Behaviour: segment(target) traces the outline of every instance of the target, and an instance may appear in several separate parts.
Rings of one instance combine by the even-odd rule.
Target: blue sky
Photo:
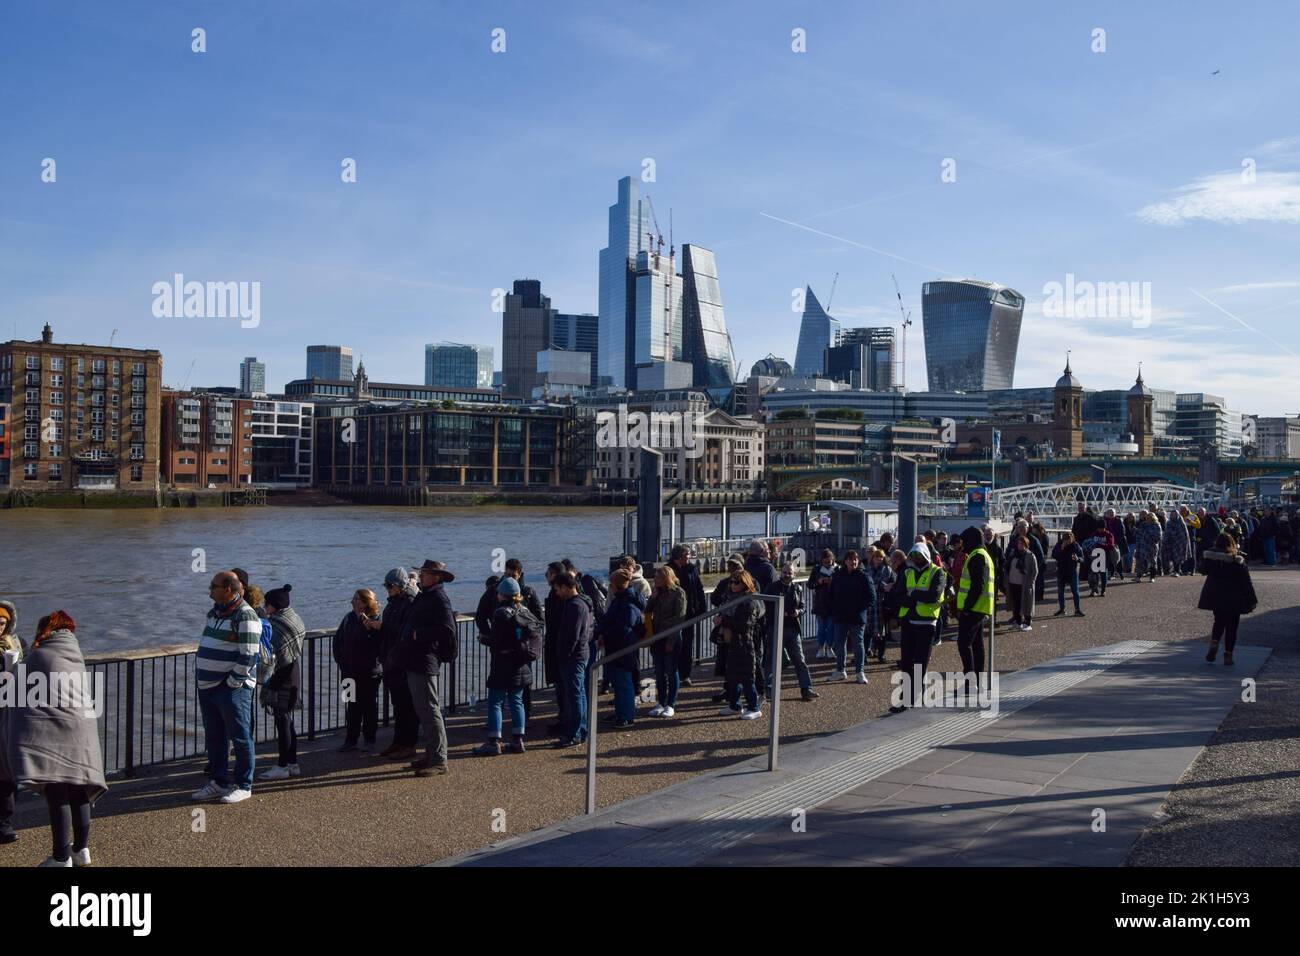
[[[839,272],[831,311],[850,325],[898,323],[892,271],[917,322],[908,337],[908,384],[924,387],[919,286],[943,275],[977,276],[1011,285],[1029,298],[1015,385],[1051,384],[1068,349],[1086,387],[1127,387],[1140,360],[1152,386],[1224,394],[1240,411],[1300,414],[1294,371],[1300,346],[1300,73],[1294,67],[1297,13],[1285,3],[916,4],[900,10],[858,3],[704,3],[156,2],[76,3],[6,4],[0,22],[0,337],[34,338],[47,320],[61,339],[161,348],[167,383],[179,384],[193,361],[191,384],[235,384],[242,356],[261,357],[272,389],[303,373],[307,343],[351,344],[374,380],[422,381],[422,344],[450,338],[500,346],[500,316],[491,310],[492,289],[535,276],[561,311],[596,311],[597,262],[618,180],[654,158],[656,181],[641,184],[676,240],[714,248],[737,355],[745,368],[770,351],[793,360],[798,326],[790,291],[810,283],[824,303]],[[188,279],[261,282],[261,325],[245,329],[236,320],[153,317],[151,286],[180,272]],[[1151,321],[1045,316],[1044,287],[1071,274],[1080,282],[1150,282]],[[192,28],[206,29],[207,53],[191,52]],[[357,160],[357,183],[340,181],[343,158]],[[44,158],[56,159],[57,182],[40,181]],[[806,30],[806,53],[791,51],[793,29]],[[490,50],[495,27],[505,29],[505,53]],[[955,159],[956,181],[941,181],[944,159]],[[1105,29],[1105,53],[1093,52],[1095,28]]]

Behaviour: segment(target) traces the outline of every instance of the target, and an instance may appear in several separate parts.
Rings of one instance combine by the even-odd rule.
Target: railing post
[[[769,772],[778,770],[779,728],[782,672],[782,656],[784,649],[784,594],[776,597],[775,610],[774,646],[771,671],[772,677],[771,713],[768,768]]]
[[[595,678],[597,662],[593,661],[587,672],[588,722],[587,765],[585,813],[590,816],[596,812],[596,760],[597,752],[598,700],[596,696],[597,682]]]
[[[315,638],[309,638],[307,644],[308,651],[307,656],[307,740],[314,739],[316,723],[316,705],[315,655],[316,643]]]
[[[124,777],[134,777],[135,752],[134,743],[135,717],[135,667],[136,661],[132,659],[125,662],[127,666],[126,679],[125,756]]]

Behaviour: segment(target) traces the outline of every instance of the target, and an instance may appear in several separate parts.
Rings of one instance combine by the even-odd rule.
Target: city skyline
[[[1297,91],[1286,42],[1229,14],[1186,10],[1176,21],[1152,11],[986,13],[943,4],[943,16],[897,11],[871,16],[847,6],[793,13],[774,5],[666,12],[656,30],[588,4],[549,14],[510,6],[448,24],[417,4],[396,4],[382,16],[351,3],[301,37],[301,21],[239,4],[212,10],[161,10],[130,2],[108,12],[84,3],[23,12],[0,43],[12,131],[0,148],[6,206],[0,221],[6,338],[35,339],[48,320],[66,341],[107,342],[163,351],[168,382],[220,385],[250,353],[266,364],[269,387],[295,379],[308,341],[349,344],[375,380],[419,382],[422,344],[465,337],[501,341],[492,295],[522,276],[538,276],[559,312],[598,312],[597,259],[613,182],[633,174],[666,229],[714,253],[741,373],[768,352],[793,361],[799,320],[790,292],[838,281],[831,313],[845,325],[898,325],[893,271],[915,323],[908,333],[907,382],[925,382],[919,294],[923,282],[963,274],[1009,285],[1027,297],[1014,386],[1049,385],[1071,347],[1074,367],[1094,387],[1127,388],[1139,361],[1153,386],[1226,395],[1233,409],[1266,415],[1295,414],[1300,401],[1275,384],[1294,364],[1297,273],[1292,250],[1300,209],[1300,137],[1281,120]],[[149,312],[151,284],[178,273],[206,282],[261,282],[261,322],[253,329],[222,319],[157,319]],[[1017,58],[1003,65],[967,53],[904,71],[925,47],[992,25]],[[1088,314],[1052,291],[1089,284],[1148,283],[1130,315]],[[655,109],[627,109],[618,87],[651,72],[661,84],[670,120],[647,124]],[[120,137],[120,129],[156,129],[161,118],[194,113],[209,135]],[[425,23],[439,35],[440,63],[429,63],[426,34],[398,23]],[[358,69],[331,73],[358,55],[358,36],[371,43]],[[207,29],[207,53],[190,51],[190,30]],[[507,51],[492,54],[490,30],[507,30]],[[285,67],[264,78],[252,66],[271,57]],[[1217,63],[1221,48],[1252,49],[1252,55]],[[806,30],[807,53],[792,52],[793,29]],[[356,183],[341,181],[340,163],[356,160]],[[42,182],[43,159],[57,161],[57,180]],[[1106,28],[1105,52],[1093,52],[1095,27]]]

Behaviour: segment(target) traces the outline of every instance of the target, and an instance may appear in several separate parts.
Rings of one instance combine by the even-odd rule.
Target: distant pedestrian
[[[1024,631],[1032,630],[1032,619],[1035,605],[1036,583],[1040,567],[1027,536],[1023,534],[1013,537],[1011,550],[1007,554],[1006,576],[1012,616],[1009,622],[1009,629]]]
[[[653,592],[646,608],[646,617],[650,622],[646,627],[648,637],[651,632],[658,634],[675,628],[687,619],[688,599],[670,563],[657,568]],[[679,632],[651,645],[651,654],[654,662],[657,694],[656,704],[649,712],[650,717],[674,717],[680,683],[678,659],[684,635]]]
[[[587,696],[587,675],[590,656],[589,647],[593,642],[596,624],[591,599],[580,590],[580,583],[572,573],[566,571],[559,574],[553,583],[556,593],[562,601],[556,633],[556,655],[560,676],[557,692],[562,687],[565,701],[565,725],[560,728],[560,738],[555,745],[559,748],[575,746],[585,741],[588,735],[589,703]]]
[[[439,696],[440,653],[446,655],[453,667],[458,636],[455,614],[444,586],[456,577],[442,562],[427,559],[419,569],[420,590],[407,617],[401,642],[403,659],[412,699],[423,733],[425,756],[409,765],[417,777],[448,774],[449,769],[446,731]]]
[[[8,708],[0,708],[0,845],[13,843],[19,838],[11,823],[16,810],[16,787],[7,763],[8,717]],[[18,635],[17,624],[18,618],[16,605],[9,601],[0,599],[0,673],[17,674],[17,668],[28,649]]]
[[[107,791],[97,725],[95,692],[86,669],[73,618],[60,609],[40,620],[36,637],[24,662],[29,690],[21,706],[8,707],[7,751],[3,762],[7,767],[7,775],[17,786],[41,793],[46,801],[51,829],[51,854],[40,866],[65,867],[90,865],[89,836],[92,804]],[[43,678],[44,694],[36,694],[36,677]]]
[[[611,598],[609,607],[596,630],[596,637],[606,657],[635,645],[644,633],[643,615],[646,604],[640,593],[631,586],[632,572],[625,567],[616,570],[610,575]],[[636,684],[638,677],[638,662],[636,653],[630,653],[604,666],[614,692],[614,704],[613,727],[620,729],[633,725],[636,714]]]
[[[257,775],[259,780],[281,780],[300,775],[294,714],[299,704],[301,684],[301,660],[306,631],[305,625],[290,605],[290,584],[270,591],[265,600],[266,624],[270,627],[273,652],[272,670],[261,692],[262,706],[270,713],[276,730],[278,755],[278,764]]]
[[[872,580],[861,567],[858,552],[851,549],[844,554],[841,567],[832,578],[830,603],[835,625],[835,642],[834,647],[836,667],[827,680],[834,681],[846,680],[847,650],[850,641],[853,648],[856,684],[867,684],[866,666],[865,629],[878,600]]]
[[[415,757],[415,746],[419,738],[419,724],[402,656],[401,638],[415,597],[418,593],[416,579],[403,567],[395,567],[386,573],[383,584],[388,598],[381,615],[381,659],[383,667],[383,680],[393,712],[394,731],[391,744],[375,756],[391,760],[409,760]]]
[[[759,592],[763,592],[776,580],[777,576],[775,569],[769,558],[769,551],[765,542],[760,539],[753,539],[749,544],[745,561],[745,569],[750,575]]]
[[[838,567],[835,554],[830,548],[823,550],[817,565],[811,570],[807,584],[807,589],[812,592],[813,613],[816,626],[817,648],[814,657],[820,659],[833,656],[834,632],[834,622],[830,607],[830,587],[832,578]]]
[[[707,601],[697,565],[693,562],[691,548],[686,545],[680,544],[673,547],[670,557],[670,564],[687,598],[687,618],[697,617],[707,611]],[[683,631],[678,649],[678,666],[680,687],[691,687],[699,623]]]
[[[190,795],[193,800],[219,800],[230,805],[251,798],[255,756],[251,709],[257,662],[261,654],[261,619],[243,599],[243,587],[234,572],[224,571],[216,574],[210,584],[209,594],[214,603],[207,615],[196,655],[195,667],[198,703],[204,730],[212,779]],[[229,778],[229,757],[232,746],[236,757],[235,780]]]
[[[1143,510],[1138,517],[1136,529],[1135,569],[1135,580],[1140,580],[1143,575],[1147,575],[1149,582],[1153,583],[1159,567],[1162,530],[1153,512]]]
[[[1171,574],[1176,577],[1181,575],[1191,554],[1191,544],[1187,527],[1182,514],[1176,509],[1171,509],[1162,535],[1162,553],[1165,564]]]
[[[958,628],[957,644],[964,675],[975,674],[976,688],[980,686],[985,665],[984,633],[987,622],[994,613],[994,571],[992,559],[985,548],[980,530],[972,525],[962,532],[960,540],[966,553],[959,574],[955,603]]]
[[[779,580],[769,587],[768,594],[783,596],[784,604],[781,649],[778,653],[788,659],[795,672],[803,701],[811,701],[821,696],[813,690],[811,678],[803,653],[802,626],[804,603],[801,585],[794,583],[794,567],[788,563],[782,567]],[[772,686],[776,662],[769,653],[769,663],[765,676],[767,696],[774,696],[779,691]],[[766,638],[770,646],[776,646],[775,633],[777,618],[773,609],[767,616],[769,623],[769,633]]]
[[[499,606],[493,616],[489,644],[491,656],[487,685],[489,691],[487,741],[473,752],[480,756],[501,755],[504,726],[504,711],[508,708],[511,716],[512,742],[509,747],[511,753],[525,753],[526,720],[523,697],[524,688],[531,685],[533,665],[542,655],[542,620],[525,605],[518,580],[507,573],[498,584]]]
[[[757,593],[755,582],[746,570],[733,571],[727,582],[732,599],[740,599],[740,603],[724,612],[714,633],[719,643],[727,646],[727,670],[726,677],[727,705],[719,712],[724,716],[732,716],[747,720],[762,717],[755,678],[758,646],[763,641],[765,616],[761,600],[751,596]],[[740,702],[743,693],[744,707]]]
[[[916,704],[921,698],[924,678],[927,671],[945,585],[944,570],[934,566],[925,547],[917,543],[908,554],[908,563],[903,576],[904,595],[900,607],[900,614],[903,624],[900,661],[902,702],[891,706],[889,711],[896,713]]]
[[[744,569],[744,560],[738,553],[728,557],[725,570],[726,576],[717,581],[709,599],[710,608],[717,608],[729,602],[733,597],[730,584],[730,577],[735,572]],[[715,676],[724,682],[722,690],[711,698],[713,703],[721,703],[730,699],[725,685],[727,666],[728,644],[717,642],[714,651]],[[710,641],[716,636],[716,623],[719,618],[714,618],[714,625],[710,633]]]
[[[888,614],[885,606],[889,589],[894,579],[894,573],[887,560],[887,556],[881,549],[873,547],[870,551],[865,571],[872,583],[876,596],[871,609],[865,633],[868,656],[874,653],[878,662],[885,662]]]
[[[1206,656],[1207,663],[1215,663],[1221,639],[1225,642],[1224,665],[1231,666],[1234,662],[1233,657],[1241,614],[1251,613],[1259,604],[1245,560],[1238,552],[1236,544],[1230,536],[1221,533],[1214,548],[1204,554],[1205,579],[1198,604],[1199,609],[1213,611],[1213,624],[1209,649]]]
[[[1085,616],[1080,604],[1080,569],[1084,564],[1083,550],[1075,540],[1072,532],[1064,532],[1053,549],[1052,555],[1056,568],[1058,591],[1058,610],[1055,616],[1061,616],[1066,613],[1065,598],[1065,590],[1068,585],[1072,594],[1075,616]]]
[[[543,633],[546,620],[543,604],[533,587],[524,583],[524,569],[521,561],[516,558],[508,558],[505,564],[505,575],[514,578],[520,587],[522,602],[529,612],[543,624]],[[531,716],[532,710],[531,685],[526,685],[523,689],[523,697],[525,714]],[[547,674],[547,680],[553,683],[553,678]]]
[[[341,692],[345,705],[345,738],[339,750],[345,752],[357,750],[359,745],[364,753],[373,752],[378,726],[378,697],[382,667],[380,659],[380,649],[382,622],[376,597],[370,589],[358,589],[351,598],[351,609],[343,618],[336,630],[332,645],[333,657],[338,668]]]

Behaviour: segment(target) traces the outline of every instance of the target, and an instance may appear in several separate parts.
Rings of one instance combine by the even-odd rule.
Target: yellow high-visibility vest
[[[909,593],[916,590],[924,590],[928,589],[932,576],[938,569],[932,564],[926,567],[920,574],[918,579],[915,568],[910,565],[905,569],[904,576],[905,587]],[[937,620],[939,616],[941,607],[940,603],[917,603],[915,608],[916,616],[922,619]],[[906,618],[908,608],[904,606],[900,607],[899,618]]]
[[[983,614],[992,614],[994,603],[994,584],[991,559],[987,551],[981,546],[970,552],[965,561],[960,575],[957,604],[958,609]],[[977,555],[983,555],[986,570],[983,591],[976,598],[973,605],[968,605],[968,595],[971,583],[970,562]]]

